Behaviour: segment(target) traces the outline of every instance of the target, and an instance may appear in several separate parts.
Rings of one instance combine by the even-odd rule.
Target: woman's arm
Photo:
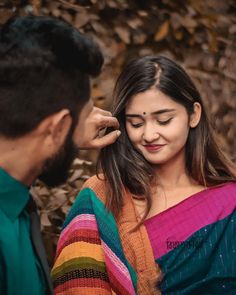
[[[58,244],[55,264],[52,271],[52,277],[54,285],[55,294],[65,295],[94,294],[106,295],[108,294],[127,295],[136,294],[137,279],[135,270],[131,267],[124,254],[116,222],[112,214],[106,208],[101,197],[103,191],[102,187],[94,185],[93,189],[86,187],[90,182],[88,181],[78,196],[67,217]],[[99,197],[96,192],[98,189]]]

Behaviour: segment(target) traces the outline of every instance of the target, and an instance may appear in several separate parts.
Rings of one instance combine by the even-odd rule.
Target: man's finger
[[[97,107],[93,107],[93,111],[97,113],[98,114],[100,114],[104,116],[112,116],[112,113],[109,111],[107,111]]]
[[[119,124],[118,120],[114,117],[110,117],[106,116],[108,117],[103,116],[98,124],[98,126],[102,128],[109,127],[115,127],[113,128],[117,129],[119,128]]]
[[[116,131],[113,131],[100,138],[98,138],[94,139],[92,145],[93,145],[92,148],[102,148],[115,142],[120,135],[122,133],[118,130],[114,130]]]

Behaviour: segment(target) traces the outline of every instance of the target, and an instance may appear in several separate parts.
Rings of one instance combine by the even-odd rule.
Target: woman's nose
[[[158,129],[156,125],[155,127],[153,126],[146,126],[146,128],[144,130],[143,135],[143,139],[147,142],[152,142],[160,137],[160,135],[157,129]]]

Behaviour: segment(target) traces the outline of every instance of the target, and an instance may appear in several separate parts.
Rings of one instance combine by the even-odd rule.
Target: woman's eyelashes
[[[165,120],[156,120],[156,122],[160,125],[166,125],[170,123],[172,121],[173,117],[169,118]],[[138,128],[143,126],[144,124],[144,122],[136,123],[130,122],[131,126],[134,128]]]
[[[172,121],[173,117],[170,118],[166,120],[157,120],[157,122],[161,125],[166,125]]]
[[[134,123],[130,122],[130,123],[133,128],[137,128],[141,127],[144,123]]]

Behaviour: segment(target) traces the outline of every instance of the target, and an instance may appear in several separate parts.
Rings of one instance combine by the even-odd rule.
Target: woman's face
[[[125,110],[126,122],[126,128],[128,136],[134,147],[143,155],[146,160],[152,164],[164,164],[183,154],[189,131],[191,124],[191,119],[184,106],[172,100],[172,99],[156,89],[151,89],[138,94],[131,98],[127,105]]]

